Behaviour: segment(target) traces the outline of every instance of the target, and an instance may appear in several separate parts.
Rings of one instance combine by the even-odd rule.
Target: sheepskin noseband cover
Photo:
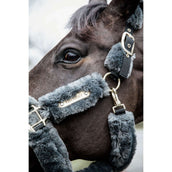
[[[103,79],[101,75],[97,73],[94,73],[81,78],[80,79],[68,84],[68,85],[58,88],[52,92],[47,94],[43,96],[38,99],[41,106],[47,109],[50,113],[53,118],[53,122],[58,123],[65,119],[67,116],[81,112],[82,112],[93,106],[95,106],[98,100],[103,97],[109,95],[109,89],[108,85]]]
[[[59,123],[63,120],[68,116],[84,111],[91,107],[96,105],[97,101],[105,96],[109,95],[110,90],[107,84],[100,74],[96,73],[83,77],[65,86],[58,88],[52,92],[45,95],[36,100],[32,97],[29,97],[29,108],[30,112],[29,119],[29,125],[32,126],[40,120],[39,114],[43,120],[46,119],[44,127],[43,122],[41,122],[34,127],[35,132],[31,131],[29,133],[29,144],[35,153],[41,165],[45,172],[72,172],[72,168],[71,166],[67,149],[64,143],[60,137],[57,130],[53,126],[52,122],[55,123]],[[135,151],[136,143],[136,139],[134,127],[134,118],[132,112],[125,111],[123,114],[117,115],[113,113],[109,113],[108,122],[111,140],[111,150],[108,161],[99,162],[99,161],[93,163],[87,168],[80,172],[94,172],[98,171],[107,172],[114,171],[112,170],[120,171],[127,167],[131,161],[133,157]],[[33,108],[33,104],[36,107],[40,107],[35,111]],[[88,93],[85,95],[82,93]],[[75,96],[79,94],[80,96]],[[80,99],[81,95],[82,99]]]

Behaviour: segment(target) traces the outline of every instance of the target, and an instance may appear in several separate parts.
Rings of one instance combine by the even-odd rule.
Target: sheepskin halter
[[[29,144],[35,153],[41,165],[45,172],[72,172],[72,169],[67,149],[63,141],[60,137],[57,130],[54,128],[53,123],[59,124],[61,122],[67,117],[84,111],[96,105],[99,99],[111,95],[115,104],[112,108],[112,112],[108,115],[108,123],[111,140],[111,151],[109,155],[109,159],[106,161],[97,161],[93,163],[87,168],[79,172],[114,172],[112,171],[119,172],[126,168],[130,163],[134,155],[136,146],[136,138],[135,131],[134,116],[132,112],[126,111],[125,105],[120,102],[117,95],[117,90],[120,85],[120,78],[128,78],[131,74],[134,60],[136,56],[133,54],[135,41],[133,35],[134,31],[142,28],[143,15],[142,10],[139,5],[127,21],[126,29],[122,36],[121,42],[113,45],[106,58],[104,64],[109,71],[103,78],[100,73],[93,73],[77,80],[64,86],[60,87],[53,91],[39,98],[38,101],[32,97],[29,97]],[[118,85],[114,88],[110,89],[105,79],[110,75],[118,81]]]

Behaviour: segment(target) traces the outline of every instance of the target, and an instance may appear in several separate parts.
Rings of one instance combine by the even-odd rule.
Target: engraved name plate
[[[59,108],[63,108],[68,106],[74,103],[86,98],[89,97],[90,93],[91,92],[82,91],[78,93],[74,96],[74,97],[70,99],[65,101],[58,104]]]

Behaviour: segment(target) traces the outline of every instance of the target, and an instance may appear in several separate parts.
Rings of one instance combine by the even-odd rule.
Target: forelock
[[[89,4],[84,6],[80,8],[74,13],[70,19],[69,24],[68,22],[68,27],[72,29],[73,32],[77,34],[85,32],[83,33],[86,33],[91,28],[96,27],[97,20],[99,17],[101,13],[107,6],[107,4],[105,3],[97,3],[95,4]]]

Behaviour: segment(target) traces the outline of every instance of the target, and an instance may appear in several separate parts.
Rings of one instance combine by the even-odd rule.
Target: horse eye
[[[68,50],[64,52],[63,61],[65,63],[70,63],[70,64],[79,62],[81,58],[81,57],[80,53],[76,50]]]

